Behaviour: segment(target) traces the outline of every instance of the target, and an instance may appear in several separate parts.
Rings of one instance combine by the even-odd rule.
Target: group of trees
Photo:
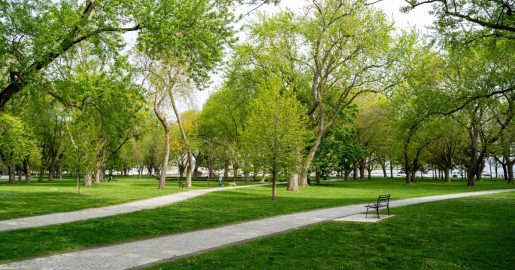
[[[415,31],[397,31],[383,13],[370,2],[362,0],[313,0],[301,12],[283,11],[271,15],[262,13],[244,27],[246,38],[236,43],[232,36],[231,23],[235,18],[230,8],[239,1],[220,0],[115,1],[64,1],[59,3],[40,1],[0,1],[0,148],[1,166],[9,173],[9,182],[14,182],[16,173],[30,181],[31,172],[37,172],[40,182],[45,174],[49,181],[65,172],[84,178],[86,185],[103,180],[108,170],[128,171],[136,167],[138,174],[160,175],[160,188],[164,188],[169,163],[176,165],[189,186],[200,167],[207,167],[209,180],[218,169],[226,176],[243,174],[245,181],[262,180],[269,174],[273,183],[280,179],[288,180],[288,190],[297,191],[299,186],[306,186],[312,173],[319,179],[335,172],[345,178],[369,175],[374,168],[381,168],[385,177],[394,166],[404,169],[407,184],[413,182],[418,171],[437,170],[449,182],[453,168],[464,169],[470,186],[480,179],[487,159],[502,165],[506,179],[513,182],[515,128],[513,122],[515,92],[513,4],[503,1],[406,1],[406,12],[420,5],[432,5],[436,18],[434,36],[425,36]],[[226,45],[232,45],[224,81],[217,92],[213,93],[201,111],[179,112],[177,101],[208,83],[210,71],[223,59]],[[128,32],[137,32],[136,45],[128,50],[122,35]],[[271,1],[249,1],[257,6]]]

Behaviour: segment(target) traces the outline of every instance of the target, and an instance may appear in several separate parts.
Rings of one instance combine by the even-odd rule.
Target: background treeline
[[[308,184],[309,174],[314,173],[317,179],[335,173],[345,178],[369,175],[373,169],[381,168],[385,177],[393,174],[391,167],[403,168],[407,183],[413,182],[418,171],[436,170],[449,182],[453,169],[464,170],[470,186],[480,179],[486,162],[502,169],[504,178],[513,182],[515,128],[513,122],[515,91],[515,49],[512,6],[501,1],[432,1],[437,19],[433,36],[425,36],[415,31],[398,31],[381,11],[364,1],[325,0],[306,3],[309,8],[296,12],[284,11],[273,14],[260,14],[244,27],[245,38],[237,43],[232,37],[232,1],[162,1],[134,6],[123,1],[101,5],[96,2],[7,2],[1,8],[0,77],[0,169],[8,173],[10,183],[24,175],[27,182],[34,173],[39,181],[51,180],[65,173],[85,178],[86,185],[105,180],[105,175],[115,171],[125,174],[134,169],[141,174],[160,175],[162,189],[167,165],[176,165],[190,183],[201,167],[206,168],[211,179],[218,170],[226,176],[242,174],[245,181],[261,181],[269,174],[273,180],[288,180],[288,189],[293,191]],[[184,100],[209,80],[209,72],[223,59],[226,45],[231,45],[223,84],[212,94],[202,110],[177,111],[176,99]],[[138,31],[134,50],[126,50],[122,34],[128,31]],[[412,0],[406,10],[425,3]],[[474,12],[474,18],[459,16],[463,12]]]

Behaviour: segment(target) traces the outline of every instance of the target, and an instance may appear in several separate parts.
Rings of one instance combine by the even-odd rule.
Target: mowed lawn
[[[369,224],[346,222],[331,222],[304,228],[296,231],[269,237],[254,241],[151,267],[150,269],[327,269],[473,269],[515,269],[515,193],[499,194],[428,203],[392,209],[393,218],[374,224]]]
[[[319,208],[368,202],[376,199],[378,194],[391,193],[392,199],[441,194],[507,188],[515,188],[503,181],[482,181],[475,187],[467,187],[464,182],[447,183],[426,181],[408,185],[398,179],[375,179],[346,182],[334,182],[303,188],[297,193],[287,192],[284,185],[279,187],[277,200],[271,200],[271,186],[265,186],[216,192],[164,207],[122,215],[38,228],[27,229],[0,233],[0,261],[4,262],[97,246],[124,242],[212,227],[261,218]]]
[[[77,194],[75,179],[65,178],[61,180],[57,179],[51,182],[46,181],[29,183],[19,182],[12,184],[5,182],[0,182],[0,220],[59,212],[63,212],[88,208],[98,207],[169,194],[179,192],[177,181],[167,181],[167,187],[163,190],[158,190],[158,179],[150,177],[113,177],[117,181],[97,183],[90,187],[81,187],[81,195]],[[194,181],[193,188],[204,188],[217,186],[215,182],[208,183],[205,181]]]

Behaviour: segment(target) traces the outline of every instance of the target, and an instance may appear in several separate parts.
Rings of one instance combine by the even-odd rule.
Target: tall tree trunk
[[[159,189],[164,189],[165,187],[166,176],[168,169],[169,156],[170,146],[170,142],[169,144],[170,139],[169,128],[168,123],[164,124],[163,123],[163,127],[165,135],[164,154],[164,156],[161,167],[160,174]]]
[[[506,167],[505,172],[505,179],[509,182],[507,183],[513,184],[514,182],[514,176],[513,167],[515,163],[515,158],[513,159],[511,159],[509,152],[508,153],[509,149],[505,149],[504,157],[503,158],[505,162],[506,165],[504,166]]]
[[[180,115],[177,109],[175,101],[171,88],[168,89],[168,93],[171,103],[172,107],[176,117],[178,125],[180,130],[184,145],[187,151],[188,165],[187,169],[188,168],[186,176],[186,186],[189,188],[193,187],[192,186],[193,163],[192,155],[192,151],[190,145],[189,145],[187,136],[183,126],[182,123]]]
[[[385,161],[380,163],[382,164],[381,165],[383,173],[383,177],[385,178],[389,177],[387,175],[386,165]]]
[[[92,177],[91,173],[89,173],[85,175],[84,178],[84,185],[87,187],[92,186]]]
[[[445,168],[444,170],[444,174],[445,180],[446,182],[450,182],[450,172],[449,168]]]
[[[80,173],[78,173],[76,185],[77,189],[77,193],[80,194],[81,194],[80,183]]]
[[[316,183],[319,184],[320,184],[321,178],[321,173],[318,171],[315,172],[316,175],[315,180],[316,178]]]
[[[236,177],[237,177],[239,169],[237,168],[239,167],[232,165],[234,166],[233,169],[233,181],[236,181]]]
[[[250,172],[248,170],[244,170],[244,182],[247,183],[250,181]]]
[[[253,166],[253,168],[252,181],[257,181],[257,177],[258,177],[259,170],[258,166]]]
[[[275,155],[273,155],[272,162],[272,200],[275,200],[276,196],[276,159]]]
[[[18,182],[21,182],[22,178],[22,168],[21,168],[18,166],[16,166],[16,169],[18,177]]]
[[[23,169],[25,176],[25,182],[27,183],[31,182],[31,176],[32,178],[30,167],[29,161],[26,159],[24,159],[23,162]]]
[[[358,162],[355,162],[353,166],[353,179],[356,180],[358,176]]]
[[[16,169],[16,165],[14,161],[10,160],[12,161],[7,162],[9,163],[8,168],[8,172],[9,178],[8,176],[8,181],[10,184],[14,184],[15,182]]]
[[[208,181],[211,181],[213,178],[213,169],[211,157],[208,157]]]
[[[39,168],[38,181],[38,182],[42,182],[43,180],[45,170],[45,166],[43,165],[43,161],[42,159],[42,163]]]
[[[226,160],[224,164],[224,177],[225,179],[228,178],[229,164],[227,160]]]
[[[190,149],[188,147],[188,162],[186,174],[186,186],[189,188],[193,187],[192,186],[193,167],[194,166],[193,163],[192,153]]]
[[[48,168],[48,181],[53,181],[53,180],[55,173],[55,156],[52,155]]]
[[[302,186],[309,186],[308,181],[309,173],[309,169],[311,164],[318,149],[323,138],[325,132],[323,114],[322,109],[320,112],[320,122],[318,126],[318,130],[315,142],[314,143],[310,149],[302,167],[302,171],[301,176],[299,180],[299,185]]]
[[[170,135],[169,124],[167,120],[164,115],[160,112],[158,103],[156,102],[154,105],[154,111],[157,117],[161,123],[163,127],[164,135],[164,155],[163,160],[161,164],[160,177],[159,185],[159,189],[164,189],[165,187],[166,176],[168,169],[169,156],[170,148]],[[157,98],[157,93],[156,95],[156,100]]]
[[[193,179],[196,180],[199,173],[198,169],[199,169],[200,166],[200,162],[197,162],[197,159],[196,159],[193,171]]]
[[[366,168],[365,163],[366,163],[365,159],[362,159],[359,163],[359,167],[360,179],[364,179],[365,175],[364,176],[365,172],[365,166]]]
[[[298,185],[299,178],[299,174],[297,173],[293,173],[289,178],[287,190],[290,191],[294,192],[298,192],[299,190],[299,183]]]

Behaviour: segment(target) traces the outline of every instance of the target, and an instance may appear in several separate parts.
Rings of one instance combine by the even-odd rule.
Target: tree
[[[513,1],[499,0],[480,0],[476,1],[464,0],[405,0],[409,4],[402,9],[406,12],[419,6],[429,4],[433,6],[433,13],[437,16],[436,27],[443,33],[453,38],[471,38],[469,34],[474,33],[472,38],[485,37],[504,37],[512,40],[515,36],[515,7]]]
[[[313,1],[305,13],[300,15],[289,12],[280,13],[270,18],[262,16],[259,23],[250,27],[250,39],[241,47],[245,57],[239,59],[247,61],[247,70],[251,70],[266,78],[269,74],[279,72],[284,82],[306,107],[306,113],[311,119],[309,126],[315,136],[299,169],[300,185],[307,185],[307,175],[312,161],[323,139],[330,128],[356,97],[366,92],[381,91],[390,84],[390,74],[387,68],[392,62],[388,54],[392,40],[390,36],[391,27],[386,21],[384,14],[372,8],[364,1],[326,0],[328,1]]]
[[[14,183],[15,179],[16,164],[18,164],[27,159],[39,159],[39,151],[36,138],[30,129],[18,118],[4,113],[0,113],[0,158],[5,165],[7,166],[9,174],[9,183]],[[24,173],[31,173],[27,171]]]
[[[0,108],[17,93],[39,80],[45,71],[66,64],[59,61],[79,45],[88,44],[96,48],[95,53],[106,57],[116,55],[122,44],[120,40],[121,34],[128,32],[138,32],[137,47],[151,55],[165,54],[187,67],[188,71],[195,74],[194,78],[205,78],[216,61],[211,60],[221,58],[221,48],[225,45],[230,37],[232,16],[229,10],[232,0],[198,0],[194,1],[178,0],[150,1],[95,1],[91,0],[58,2],[42,0],[36,1],[2,1],[0,8],[0,37]]]
[[[305,118],[302,113],[302,108],[294,96],[290,96],[287,91],[282,91],[282,82],[276,78],[270,78],[268,82],[263,82],[261,91],[258,95],[251,103],[251,108],[242,137],[244,149],[253,160],[255,164],[262,164],[272,177],[272,199],[276,198],[276,184],[278,176],[288,178],[292,172],[296,169],[301,153],[298,152],[303,149],[305,142]]]

